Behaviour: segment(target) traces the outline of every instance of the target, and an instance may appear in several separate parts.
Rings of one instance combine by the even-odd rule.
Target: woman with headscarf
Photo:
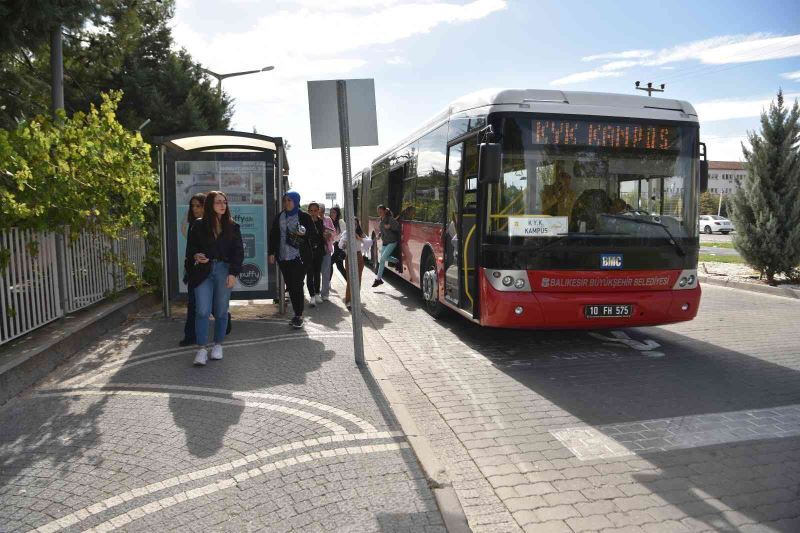
[[[289,293],[294,315],[291,321],[292,326],[299,329],[303,327],[304,294],[303,283],[306,272],[306,265],[311,264],[312,258],[312,252],[309,240],[309,232],[314,230],[314,225],[311,218],[307,213],[300,211],[300,196],[297,192],[291,191],[283,196],[283,210],[274,218],[269,235],[269,263],[274,265],[277,261]]]
[[[210,357],[214,360],[221,360],[223,356],[222,343],[225,338],[231,293],[236,281],[236,277],[240,274],[244,257],[244,250],[240,227],[231,217],[226,195],[220,191],[211,191],[205,198],[203,218],[194,223],[188,240],[187,255],[194,263],[188,277],[190,291],[194,289],[195,303],[195,324],[196,342],[199,348],[194,361],[195,365],[204,366],[208,358],[207,346],[209,334],[209,317],[213,310],[214,318],[214,345]]]

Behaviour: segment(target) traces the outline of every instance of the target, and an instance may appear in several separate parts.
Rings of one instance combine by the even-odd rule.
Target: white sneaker
[[[209,357],[213,360],[219,360],[223,359],[223,349],[221,344],[215,344],[212,349],[211,356]]]
[[[315,302],[316,304],[320,304],[323,302],[323,298],[318,294],[316,295],[315,296]]]
[[[310,299],[310,306],[312,307],[316,307],[317,303],[316,302],[316,298],[315,296],[311,296]]]
[[[208,357],[207,356],[207,352],[206,348],[202,348],[198,350],[198,351],[194,360],[194,365],[199,366],[205,366],[207,362]]]
[[[321,298],[321,302],[322,301],[326,302],[329,301],[329,296],[322,296]]]

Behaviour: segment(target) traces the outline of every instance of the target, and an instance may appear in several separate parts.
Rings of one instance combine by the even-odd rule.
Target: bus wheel
[[[426,311],[435,318],[439,317],[443,310],[443,306],[439,301],[438,278],[433,255],[429,253],[426,258],[423,269],[422,282],[422,290]]]

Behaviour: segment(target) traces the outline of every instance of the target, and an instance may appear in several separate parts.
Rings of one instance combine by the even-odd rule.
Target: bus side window
[[[445,166],[447,135],[447,125],[445,124],[421,138],[418,145],[416,195],[415,201],[416,211],[416,220],[426,222],[440,223],[444,220],[445,189],[446,185]]]

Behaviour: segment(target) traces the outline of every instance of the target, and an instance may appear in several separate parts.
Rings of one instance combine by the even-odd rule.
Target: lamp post
[[[665,88],[665,84],[660,84],[660,88],[654,88],[652,82],[648,82],[646,87],[640,87],[640,81],[635,81],[635,89],[648,92],[648,96],[652,96],[652,92],[664,92]]]
[[[218,97],[221,97],[221,92],[222,80],[228,78],[232,77],[245,75],[274,70],[275,66],[268,66],[261,69],[229,73],[221,74],[217,73],[205,68],[200,68],[203,72],[217,79],[218,83],[217,87]]]

